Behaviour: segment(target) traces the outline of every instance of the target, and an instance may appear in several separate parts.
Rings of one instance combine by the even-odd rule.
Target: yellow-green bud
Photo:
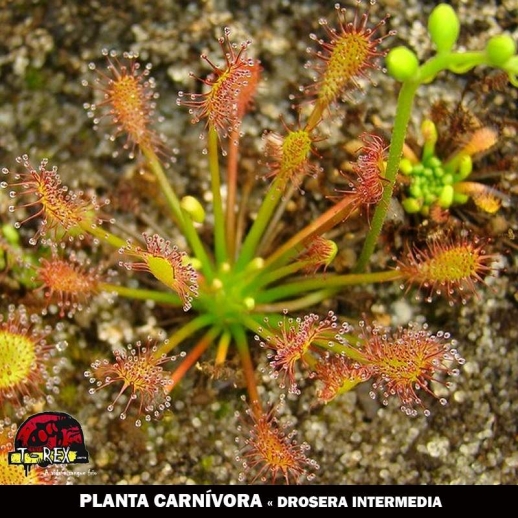
[[[458,204],[464,204],[468,202],[469,200],[469,196],[463,193],[458,192],[454,192],[453,203]]]
[[[243,301],[243,303],[246,309],[250,311],[254,309],[255,307],[255,299],[252,297],[246,297]]]
[[[205,212],[203,207],[197,199],[192,196],[184,196],[181,201],[180,204],[183,210],[187,212],[194,222],[199,223],[203,223],[205,219]]]
[[[216,278],[212,280],[211,287],[215,290],[221,290],[223,287],[223,283],[220,278]]]
[[[386,62],[388,73],[397,80],[402,82],[412,78],[416,74],[419,67],[418,59],[414,52],[402,45],[391,50],[387,55]]]
[[[513,39],[513,38],[507,35],[499,35],[491,38],[486,46],[486,53],[490,63],[496,66],[500,66],[506,63],[510,58],[516,54],[516,44]]]
[[[432,40],[436,47],[438,52],[447,52],[451,51],[457,40],[460,30],[460,22],[454,9],[449,4],[440,4],[433,9],[428,21],[428,31]]]
[[[422,204],[416,199],[414,198],[407,198],[402,201],[402,205],[405,211],[410,214],[419,212],[421,209]]]
[[[227,273],[231,271],[231,265],[227,262],[223,262],[220,266],[220,272],[225,273]]]
[[[402,158],[400,162],[400,164],[399,168],[400,172],[406,175],[412,174],[413,170],[413,166],[412,162],[408,159],[406,158]]]
[[[246,268],[247,271],[257,271],[263,268],[264,266],[264,259],[260,257],[255,257],[254,259],[249,262]]]
[[[452,174],[448,173],[442,177],[442,181],[443,185],[451,185],[454,183],[454,179]]]
[[[460,159],[458,165],[458,171],[456,177],[456,182],[461,181],[467,178],[471,174],[473,166],[472,160],[469,155],[463,155]]]
[[[338,251],[338,247],[336,243],[335,242],[330,240],[326,240],[326,244],[327,244],[329,249],[327,252],[327,257],[325,260],[325,267],[329,266],[336,256]]]
[[[202,264],[200,260],[195,257],[189,257],[185,256],[185,260],[181,262],[184,263],[188,262],[195,270],[200,271],[202,267]]]
[[[438,200],[438,203],[441,208],[448,208],[452,205],[454,197],[454,190],[452,185],[445,185],[441,190]]]
[[[438,138],[438,134],[437,129],[433,121],[429,120],[430,119],[425,119],[421,125],[421,132],[426,142],[435,144]]]

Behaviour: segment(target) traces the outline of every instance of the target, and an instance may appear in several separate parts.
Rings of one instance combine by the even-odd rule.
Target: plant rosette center
[[[211,282],[201,281],[199,288],[199,294],[193,305],[194,309],[202,314],[210,314],[216,322],[223,326],[234,323],[242,323],[242,317],[244,314],[248,315],[255,308],[255,299],[246,288],[251,279],[255,277],[252,272],[247,271],[239,274],[235,272],[228,263],[224,263],[215,278]]]

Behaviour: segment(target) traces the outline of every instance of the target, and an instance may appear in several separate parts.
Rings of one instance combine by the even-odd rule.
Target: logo
[[[45,467],[54,464],[80,464],[89,462],[88,452],[85,447],[83,432],[79,422],[66,413],[58,412],[42,412],[34,415],[25,420],[16,433],[14,445],[14,451],[9,452],[8,461],[9,465],[23,465],[26,477],[34,465]]]

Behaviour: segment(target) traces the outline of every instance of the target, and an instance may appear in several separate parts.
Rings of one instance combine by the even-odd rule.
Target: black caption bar
[[[5,501],[10,500],[16,502],[34,498],[44,506],[47,501],[50,506],[57,501],[68,508],[97,508],[101,507],[116,508],[138,507],[143,508],[269,508],[353,508],[360,509],[409,507],[410,508],[456,509],[460,506],[467,509],[476,502],[486,497],[494,499],[501,503],[514,501],[516,494],[516,487],[508,486],[479,486],[475,488],[468,486],[166,486],[110,486],[78,485],[76,486],[0,486]],[[476,490],[476,500],[472,497]]]

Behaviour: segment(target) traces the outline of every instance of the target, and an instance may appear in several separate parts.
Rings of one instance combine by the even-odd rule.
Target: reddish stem
[[[232,330],[234,335],[244,374],[247,387],[247,391],[250,399],[250,405],[252,410],[257,417],[261,416],[263,412],[257,386],[254,366],[251,358],[250,351],[245,333],[240,326],[234,326]]]
[[[265,266],[271,265],[297,246],[317,234],[321,235],[341,222],[346,219],[357,206],[357,198],[352,196],[347,196],[329,209],[319,217],[296,234],[276,250],[265,262]]]
[[[188,353],[183,362],[171,374],[170,378],[171,382],[166,385],[166,392],[168,392],[180,382],[183,377],[193,366],[212,343],[219,330],[215,328],[211,328]]]

